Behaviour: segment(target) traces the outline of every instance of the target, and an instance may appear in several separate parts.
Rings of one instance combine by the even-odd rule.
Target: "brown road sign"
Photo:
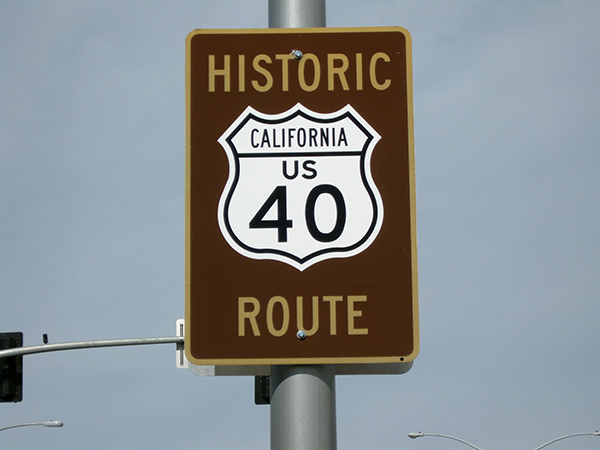
[[[413,360],[418,352],[416,224],[413,135],[411,52],[410,35],[403,28],[327,29],[199,30],[189,34],[186,49],[186,329],[185,346],[188,359],[198,365],[373,363],[393,363]]]

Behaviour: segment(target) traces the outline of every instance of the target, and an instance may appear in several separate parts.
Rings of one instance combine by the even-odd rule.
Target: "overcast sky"
[[[590,0],[327,1],[327,23],[329,27],[402,26],[412,32],[413,48],[421,350],[410,373],[393,376],[337,376],[338,449],[461,449],[463,444],[433,437],[410,441],[407,432],[418,431],[455,435],[485,449],[533,449],[558,436],[600,429],[600,201],[600,1]],[[186,34],[196,28],[267,28],[267,0],[219,1],[0,1],[0,332],[23,331],[26,346],[41,344],[44,332],[52,343],[86,340],[175,335],[175,321],[184,316],[184,75]],[[0,426],[55,419],[65,422],[62,430],[37,427],[6,430],[0,436],[1,449],[264,449],[269,447],[269,407],[253,405],[253,377],[201,378],[175,367],[175,345],[47,353],[25,357],[24,401],[0,405]],[[566,450],[599,449],[600,438],[585,436],[562,441],[549,448]]]

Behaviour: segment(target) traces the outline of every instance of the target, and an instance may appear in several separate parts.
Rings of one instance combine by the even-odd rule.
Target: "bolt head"
[[[297,333],[297,338],[300,340],[304,340],[307,336],[305,331],[303,330],[299,330]]]

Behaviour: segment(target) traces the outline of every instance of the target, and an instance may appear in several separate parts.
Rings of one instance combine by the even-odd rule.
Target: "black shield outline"
[[[375,137],[357,118],[353,116],[352,111],[340,110],[340,114],[325,118],[314,117],[301,109],[298,103],[287,115],[273,119],[268,119],[249,112],[228,135],[225,139],[233,156],[234,166],[234,174],[223,206],[223,222],[231,239],[241,248],[252,254],[261,255],[275,254],[295,262],[301,266],[301,270],[305,270],[304,264],[313,259],[328,253],[336,253],[340,256],[331,256],[343,258],[343,254],[354,250],[364,244],[372,235],[377,225],[379,216],[384,212],[379,210],[376,198],[367,178],[365,160],[368,148]],[[373,215],[370,226],[364,236],[354,244],[344,247],[331,247],[319,250],[304,257],[299,257],[289,252],[272,248],[254,248],[241,241],[234,232],[229,221],[229,206],[240,177],[240,158],[263,157],[281,157],[320,156],[327,155],[328,151],[306,152],[275,152],[267,154],[245,152],[241,157],[232,140],[240,130],[252,119],[262,124],[279,124],[289,121],[297,116],[301,116],[309,121],[319,124],[328,124],[340,121],[346,118],[350,119],[367,137],[362,149],[358,151],[331,151],[328,156],[360,156],[360,170],[361,180],[370,198],[373,209]],[[268,257],[260,258],[255,259],[269,259]],[[224,188],[229,184],[229,179]],[[272,260],[283,262],[277,259]]]

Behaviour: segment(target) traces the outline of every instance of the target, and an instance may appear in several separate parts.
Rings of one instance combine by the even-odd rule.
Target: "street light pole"
[[[454,437],[445,435],[429,433],[416,432],[412,432],[407,435],[412,439],[415,439],[419,437],[428,436],[434,436],[446,438],[455,440],[463,443],[477,450],[482,450],[477,447],[461,439]],[[554,439],[534,449],[535,450],[540,450],[545,447],[555,442],[565,439],[578,436],[589,435],[596,436],[600,436],[599,430],[594,432],[590,432],[578,433],[571,434]]]
[[[447,435],[428,433],[416,432],[412,432],[407,435],[412,439],[415,439],[419,437],[427,436],[440,437],[455,440],[460,442],[477,450],[483,450],[478,447],[462,439]]]
[[[14,425],[2,428],[0,428],[0,431],[2,431],[13,428],[29,426],[34,426],[55,427],[62,427],[63,423],[59,421],[56,421],[52,420],[50,421],[42,422],[30,423],[26,423]]]
[[[325,0],[269,0],[268,4],[269,12],[268,16],[269,28],[293,28],[322,27],[326,27],[326,4]]]
[[[578,436],[589,435],[596,436],[600,436],[600,431],[595,431],[597,432],[591,432],[577,433],[571,434],[554,439],[550,441],[535,449],[533,450],[539,450],[553,443],[564,439]]]
[[[336,441],[335,370],[334,365],[294,366],[279,365],[271,367],[271,398],[270,402],[271,450],[334,450],[338,447]],[[326,0],[269,0],[268,4],[269,28],[293,28],[326,27]]]

